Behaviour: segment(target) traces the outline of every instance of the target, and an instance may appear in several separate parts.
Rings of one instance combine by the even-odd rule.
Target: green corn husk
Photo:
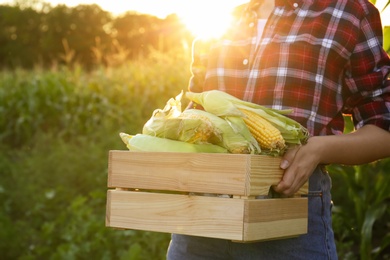
[[[244,122],[236,121],[234,126],[231,122],[205,111],[196,109],[187,109],[181,113],[181,102],[182,92],[174,98],[169,99],[164,109],[155,109],[152,116],[143,127],[142,134],[163,138],[181,141],[189,143],[199,144],[206,143],[216,144],[225,148],[231,153],[260,153],[260,148],[252,135],[247,134],[249,131]]]
[[[199,93],[190,92],[186,92],[186,97],[190,100],[202,106],[206,111],[211,113],[217,116],[244,116],[242,112],[241,113],[234,104],[235,97],[221,91],[213,90],[211,91],[207,91]]]
[[[176,152],[199,153],[229,153],[225,148],[215,145],[211,144],[192,144],[180,141],[162,138],[141,134],[131,135],[124,133],[120,133],[120,137],[130,151],[147,152]]]
[[[183,93],[181,93],[174,99],[169,99],[164,109],[155,109],[152,116],[145,124],[141,133],[148,135],[191,143],[201,144],[202,143],[212,143],[217,142],[221,139],[220,135],[221,133],[215,128],[213,123],[206,117],[199,116],[195,114],[183,114],[181,111],[181,98]]]
[[[281,133],[285,141],[287,146],[297,145],[306,143],[309,136],[307,129],[293,119],[287,117],[286,115],[292,112],[292,110],[278,110],[269,108],[249,102],[241,100],[225,92],[217,90],[213,90],[200,93],[187,92],[186,97],[192,101],[199,104],[207,111],[221,117],[246,117],[240,110],[241,109],[251,110],[264,118],[281,131]]]
[[[189,115],[198,116],[202,118],[207,118],[208,121],[212,122],[217,131],[221,134],[219,139],[211,140],[212,143],[223,147],[227,149],[230,153],[249,154],[254,154],[260,153],[261,150],[257,142],[250,133],[245,123],[242,119],[237,117],[237,120],[229,120],[229,118],[222,118],[208,112],[202,110],[194,109],[188,109],[183,111],[182,115],[188,116]]]
[[[268,112],[274,112],[281,115],[291,114],[292,110],[278,110],[270,108],[265,107],[251,102],[244,101],[233,96],[225,92],[217,90],[209,90],[211,91],[200,92],[202,93],[187,92],[185,94],[188,99],[200,105],[207,111],[218,116],[239,116],[243,117],[245,115],[240,111],[239,107],[246,108],[261,109]]]

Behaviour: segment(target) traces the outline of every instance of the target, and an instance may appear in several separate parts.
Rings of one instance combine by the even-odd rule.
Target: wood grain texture
[[[244,223],[244,229],[242,241],[245,242],[249,242],[266,240],[270,240],[286,238],[294,237],[308,233],[307,232],[307,224],[308,226],[307,218],[300,218],[298,219],[289,219],[270,221],[265,222],[249,223]]]
[[[162,194],[142,192],[136,192],[109,190],[108,193],[109,200],[108,201],[109,215],[106,220],[106,225],[111,227],[160,232],[183,234],[207,237],[222,238],[234,240],[242,240],[244,203],[240,200],[214,197],[194,196],[171,194]]]
[[[106,227],[140,230],[218,238],[244,242],[275,239],[301,235],[307,232],[307,198],[299,197],[271,199],[267,197],[270,187],[278,183],[284,172],[279,168],[280,158],[260,155],[150,152],[110,151],[108,166],[108,187],[106,211]],[[297,194],[307,194],[307,183]],[[215,194],[226,194],[230,196],[221,197]],[[259,195],[264,199],[255,199]]]
[[[308,198],[283,198],[281,199],[272,199],[254,200],[256,199],[245,200],[244,222],[249,223],[265,222],[278,220],[299,219],[303,219],[308,217]]]
[[[189,192],[198,192],[237,195],[245,196],[260,195],[267,195],[270,187],[281,179],[283,172],[279,167],[280,158],[260,155],[232,154],[185,153],[138,152],[122,151],[110,151],[109,156],[109,167],[108,186],[112,187],[178,191]]]
[[[307,232],[307,210],[303,207],[293,207],[295,199],[253,200],[200,196],[128,191],[109,190],[107,194],[107,207],[106,226],[116,228],[142,230],[158,232],[183,234],[206,237],[219,238],[245,242],[274,239],[301,235]],[[289,206],[285,203],[277,203],[282,200],[292,200]],[[303,203],[307,198],[299,201]]]

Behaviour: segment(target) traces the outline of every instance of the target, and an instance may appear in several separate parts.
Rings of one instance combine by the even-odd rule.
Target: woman
[[[283,178],[273,190],[284,195],[294,194],[309,179],[309,219],[308,234],[295,238],[243,244],[224,240],[177,235],[173,234],[168,253],[168,260],[183,259],[337,259],[331,220],[331,179],[320,165],[331,164],[363,164],[390,156],[390,81],[386,80],[390,69],[390,59],[382,47],[382,28],[378,10],[366,0],[317,1],[311,0],[261,0],[251,2],[244,7],[239,19],[228,33],[209,48],[201,42],[194,43],[194,55],[192,68],[193,76],[190,83],[190,91],[197,92],[219,89],[244,100],[279,109],[294,109],[291,117],[307,128],[311,136],[305,145],[289,149],[284,155],[280,167],[285,170]],[[343,114],[351,114],[357,130],[350,134],[342,134],[344,126]]]

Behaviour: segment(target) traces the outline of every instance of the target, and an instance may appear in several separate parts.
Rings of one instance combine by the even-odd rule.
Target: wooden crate
[[[296,236],[307,233],[307,197],[302,195],[307,194],[307,184],[293,198],[268,198],[269,189],[272,185],[277,184],[283,173],[279,167],[280,159],[273,157],[257,155],[192,153],[170,153],[148,152],[110,151],[109,156],[108,185],[107,199],[106,226],[116,228],[130,229],[182,234],[226,239],[245,242],[274,239]]]

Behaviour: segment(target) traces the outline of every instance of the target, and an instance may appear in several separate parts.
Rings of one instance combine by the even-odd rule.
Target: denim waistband
[[[325,166],[321,165],[314,170],[314,171],[309,179],[309,196],[314,196],[317,194],[319,195],[325,193],[329,194],[331,189],[332,185],[331,179],[328,172],[326,171]]]

